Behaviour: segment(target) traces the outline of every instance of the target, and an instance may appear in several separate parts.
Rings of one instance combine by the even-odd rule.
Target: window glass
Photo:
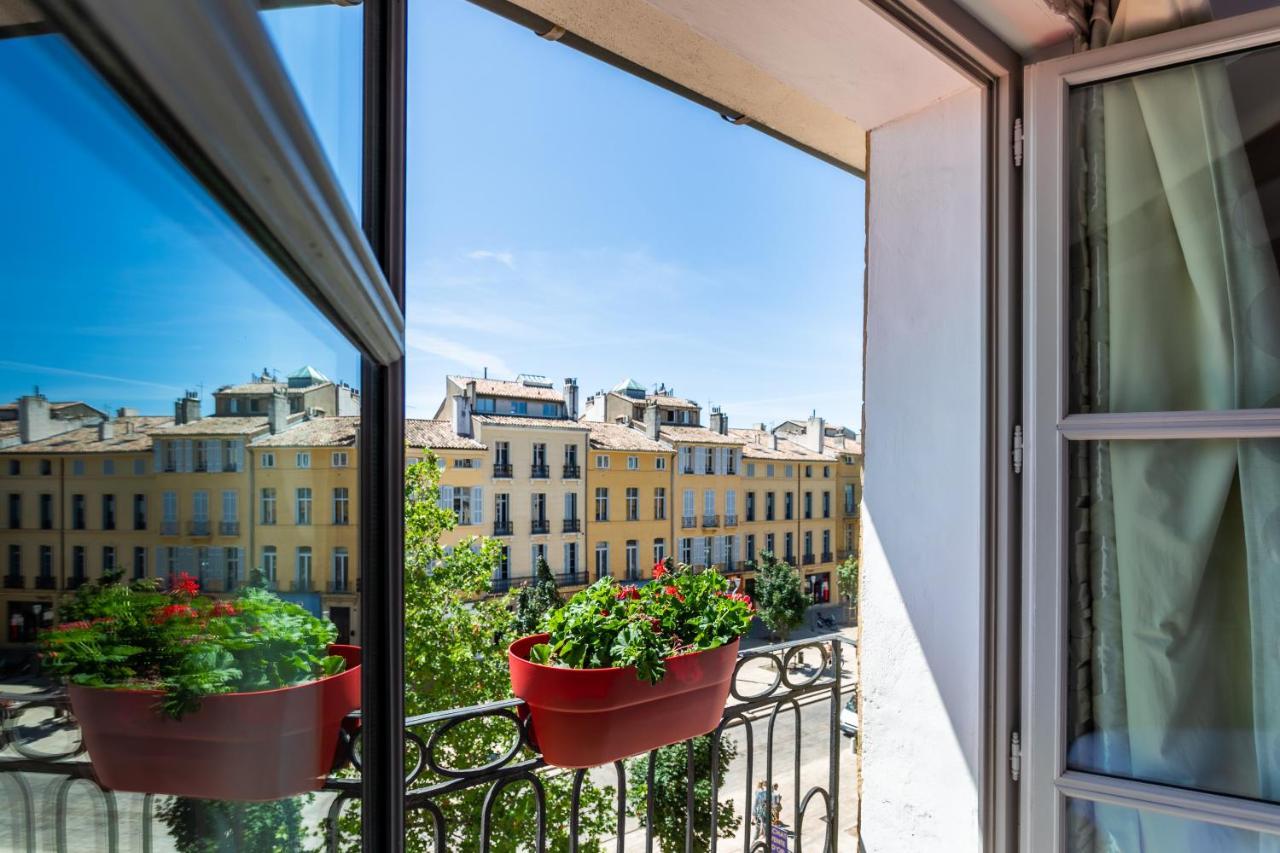
[[[1067,849],[1073,851],[1115,851],[1121,853],[1233,853],[1240,851],[1266,851],[1274,848],[1280,839],[1254,831],[1178,817],[1172,815],[1111,804],[1069,799],[1066,806]]]

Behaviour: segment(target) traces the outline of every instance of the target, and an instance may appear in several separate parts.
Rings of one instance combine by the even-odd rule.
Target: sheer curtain
[[[1275,441],[1098,441],[1071,447],[1074,493],[1088,497],[1074,506],[1070,584],[1074,602],[1069,645],[1072,765],[1134,778],[1280,801],[1280,455]],[[1223,63],[1208,61],[1098,85],[1075,105],[1077,231],[1072,266],[1078,322],[1073,329],[1073,403],[1077,411],[1223,410],[1275,407],[1280,386],[1280,284]],[[1228,829],[1175,825],[1168,819],[1095,805],[1090,831],[1071,832],[1080,850],[1133,853],[1280,850],[1280,845]],[[1097,47],[1208,20],[1207,3],[1170,0],[1122,0],[1116,8],[1094,3],[1090,41]]]

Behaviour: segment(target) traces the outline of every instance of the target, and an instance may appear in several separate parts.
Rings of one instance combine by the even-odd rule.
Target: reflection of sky
[[[209,391],[267,367],[285,374],[309,363],[333,379],[358,383],[358,359],[352,349],[298,294],[62,42],[49,36],[0,40],[0,114],[6,118],[0,148],[7,178],[0,207],[0,290],[4,295],[4,343],[0,351],[0,400],[11,400],[36,386],[53,399],[81,399],[105,409],[131,405],[149,413],[168,413],[183,388]],[[339,163],[339,180],[353,199],[359,188],[359,10],[328,8],[272,12],[271,32],[286,57],[323,142]],[[342,63],[354,63],[356,71],[343,77]],[[325,65],[307,68],[308,57]]]
[[[543,373],[557,380],[576,375],[586,394],[632,376],[646,385],[663,380],[702,403],[724,404],[733,425],[807,415],[813,407],[833,421],[860,423],[863,253],[863,182],[758,132],[726,123],[713,113],[460,0],[414,0],[409,18],[408,398],[410,415],[432,414],[443,392],[442,373],[489,369],[497,374]]]

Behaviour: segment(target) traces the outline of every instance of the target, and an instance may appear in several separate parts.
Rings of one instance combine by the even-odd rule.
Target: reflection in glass
[[[185,664],[182,686],[197,689],[200,707],[185,722],[239,693],[315,684],[323,673],[330,640],[358,644],[358,507],[344,497],[355,493],[358,466],[358,356],[58,36],[0,39],[0,156],[8,168],[0,231],[6,306],[0,376],[0,607],[6,631],[0,641],[0,798],[0,849],[55,849],[60,832],[79,850],[142,849],[190,851],[299,849],[314,842],[333,794],[322,792],[264,802],[240,802],[252,791],[265,798],[285,763],[255,749],[253,762],[233,758],[233,747],[212,751],[204,770],[195,770],[195,748],[158,750],[159,734],[181,724],[160,715],[150,694],[129,718],[144,734],[111,742],[122,768],[137,770],[144,759],[160,762],[180,784],[223,778],[226,799],[198,799],[104,790],[108,749],[90,745],[84,708],[56,677],[54,660],[35,656],[56,626],[84,619],[88,632],[129,623],[146,635],[175,631],[165,647]],[[159,609],[134,620],[98,616],[86,599],[113,572],[138,585],[129,600],[154,596]],[[112,671],[108,684],[172,690],[158,666],[118,650],[133,672]],[[280,645],[244,656],[227,655],[227,634],[218,625],[237,625],[256,637],[286,635]],[[274,625],[241,623],[257,594],[272,595]],[[297,702],[287,722],[294,727],[312,726],[328,699]],[[263,525],[256,509],[265,488],[282,495],[276,525]],[[298,773],[309,785],[332,767],[332,747],[316,772]],[[297,517],[293,495],[311,494],[306,519]],[[161,774],[147,770],[140,788],[150,792]],[[268,738],[267,746],[295,755],[293,744]],[[111,657],[82,654],[106,673]],[[266,574],[268,549],[284,557]]]
[[[1114,412],[1247,409],[1280,406],[1280,188],[1280,102],[1273,97],[1275,80],[1280,78],[1280,48],[1272,47],[1073,89],[1070,95],[1070,290],[1071,411]]]
[[[1067,801],[1067,850],[1076,853],[1090,852],[1104,853],[1268,853],[1280,848],[1280,838],[1246,830],[1175,817],[1171,815],[1073,799]]]
[[[1071,445],[1078,467],[1071,473],[1069,535],[1075,547],[1069,555],[1068,763],[1072,768],[1246,797],[1280,801],[1280,532],[1280,439],[1183,441],[1114,441]]]

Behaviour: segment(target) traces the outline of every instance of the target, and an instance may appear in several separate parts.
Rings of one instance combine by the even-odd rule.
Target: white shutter
[[[683,515],[686,517],[692,517],[695,513],[695,494],[693,489],[686,489],[684,492],[684,508]]]
[[[162,448],[164,443],[159,440],[153,440],[153,470],[156,472],[162,472]]]
[[[440,486],[439,504],[441,508],[452,509],[453,505],[453,486]]]
[[[182,448],[182,460],[181,471],[189,473],[194,471],[194,461],[193,440],[188,439],[181,442]]]
[[[736,515],[736,491],[732,489],[726,491],[725,506],[725,511],[726,515]]]
[[[705,468],[705,453],[706,449],[701,447],[697,447],[693,449],[694,469],[695,473],[700,474],[704,472]]]
[[[705,542],[700,536],[693,539],[693,563],[696,565],[706,565]]]
[[[484,517],[483,491],[483,487],[477,486],[471,488],[471,507],[472,523],[476,525],[483,524]]]
[[[221,441],[215,440],[206,442],[208,470],[215,473],[221,472],[223,468],[222,459],[222,445]]]
[[[238,440],[233,442],[231,446],[235,469],[237,471],[244,471],[244,455],[245,447],[244,442]]]

